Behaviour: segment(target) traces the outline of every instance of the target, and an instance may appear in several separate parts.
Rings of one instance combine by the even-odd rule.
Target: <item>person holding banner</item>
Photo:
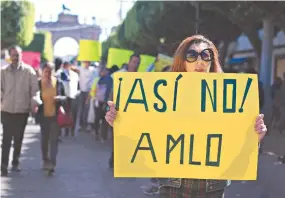
[[[179,46],[175,53],[174,58],[173,64],[171,68],[171,72],[192,72],[221,73],[223,72],[219,62],[218,56],[218,51],[214,44],[208,39],[201,35],[195,35],[185,39]],[[182,198],[222,198],[224,195],[224,189],[229,185],[229,181],[222,180],[194,179],[168,178],[164,179],[160,179],[160,186],[159,190],[160,194],[160,197],[175,198],[177,197]],[[257,117],[255,125],[255,130],[258,136],[258,140],[261,141],[264,137],[267,131],[267,129],[264,123],[264,115],[262,114]],[[116,117],[116,111],[114,102],[108,101],[109,109],[105,117],[106,121],[112,126]]]

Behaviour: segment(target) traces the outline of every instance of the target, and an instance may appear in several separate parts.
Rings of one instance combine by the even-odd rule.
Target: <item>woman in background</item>
[[[42,102],[38,109],[38,113],[40,118],[41,134],[41,145],[43,165],[43,169],[53,172],[56,165],[56,159],[58,151],[58,138],[60,131],[60,129],[58,125],[57,120],[58,111],[62,104],[62,99],[64,95],[64,89],[62,85],[53,74],[54,74],[54,67],[53,63],[48,62],[44,64],[42,69],[43,73],[42,77],[39,81],[40,98]]]

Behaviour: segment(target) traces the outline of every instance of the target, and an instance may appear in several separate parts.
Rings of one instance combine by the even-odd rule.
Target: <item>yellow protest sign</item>
[[[91,40],[80,40],[79,45],[79,54],[77,60],[80,61],[100,61],[102,51],[101,44],[99,41]]]
[[[155,64],[155,71],[157,72],[161,72],[163,68],[167,66],[171,66],[173,62],[173,58],[163,54],[158,54],[156,63]]]
[[[133,51],[124,49],[112,48],[110,48],[108,52],[108,55],[107,68],[111,68],[113,65],[117,65],[120,68],[124,63],[128,63],[131,55],[133,54]]]
[[[140,58],[141,56],[140,66],[139,64],[138,72],[146,72],[147,69],[150,64],[154,63],[155,59],[155,57],[147,55],[141,55]]]
[[[256,180],[258,151],[258,137],[254,129],[255,120],[259,113],[258,86],[257,76],[252,74],[232,74],[160,72],[138,73],[119,72],[114,75],[114,97],[118,112],[114,125],[114,177],[178,178],[221,179],[244,180]]]

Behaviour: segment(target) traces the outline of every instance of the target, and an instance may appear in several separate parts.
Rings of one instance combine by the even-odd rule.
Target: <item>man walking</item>
[[[1,121],[3,125],[2,151],[1,168],[1,176],[8,176],[8,170],[9,156],[12,138],[14,143],[14,149],[12,165],[12,171],[20,171],[19,164],[19,160],[24,133],[27,122],[28,116],[30,111],[36,109],[36,102],[32,99],[35,97],[38,90],[38,85],[36,73],[32,67],[22,62],[22,48],[16,46],[9,49],[11,60],[11,64],[4,66],[1,70]]]
[[[74,71],[73,71],[72,67],[68,62],[64,62],[63,66],[61,70],[58,70],[58,79],[62,82],[64,86],[65,94],[67,97],[66,104],[66,108],[71,114],[74,121],[74,122],[76,121],[77,113],[77,104],[76,99],[78,91],[79,83],[79,78],[78,74]],[[71,131],[71,136],[74,137],[75,135],[75,123],[74,124],[71,129],[67,128],[66,128],[65,132],[65,136],[68,136],[70,133]]]
[[[81,67],[80,66],[78,70],[79,76],[80,95],[79,102],[79,110],[80,114],[79,117],[80,125],[80,129],[81,131],[85,131],[87,126],[87,122],[88,108],[89,107],[87,103],[88,99],[88,96],[90,92],[94,79],[99,76],[98,72],[95,68],[91,66],[89,61],[85,61]]]

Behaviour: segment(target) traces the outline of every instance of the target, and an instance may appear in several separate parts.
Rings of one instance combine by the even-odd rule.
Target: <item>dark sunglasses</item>
[[[186,61],[191,63],[196,61],[198,59],[199,55],[203,61],[207,61],[208,62],[213,60],[214,55],[212,50],[210,49],[204,49],[204,50],[200,52],[200,53],[194,50],[189,50],[186,52],[185,59]]]

